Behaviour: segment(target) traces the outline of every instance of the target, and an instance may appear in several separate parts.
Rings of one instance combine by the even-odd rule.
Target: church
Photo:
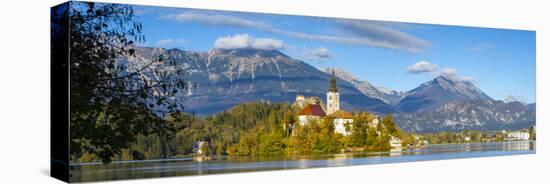
[[[323,108],[318,99],[306,105],[302,104],[304,107],[298,114],[298,120],[301,125],[306,125],[310,122],[314,121],[318,121],[327,116],[335,119],[334,120],[335,132],[341,134],[345,136],[350,133],[346,130],[346,124],[349,124],[351,128],[351,123],[353,123],[353,117],[351,113],[345,111],[340,109],[340,97],[338,89],[336,83],[336,78],[333,69],[328,91],[326,94],[326,109]],[[303,96],[299,95],[297,98],[297,102],[303,99]]]

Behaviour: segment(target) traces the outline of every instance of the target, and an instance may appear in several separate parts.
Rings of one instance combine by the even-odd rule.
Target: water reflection
[[[80,164],[71,166],[71,182],[78,182],[155,177],[195,175],[238,172],[287,169],[296,169],[322,167],[328,167],[371,164],[390,163],[445,159],[478,157],[508,155],[535,153],[536,146],[536,142],[532,141],[519,141],[515,142],[491,143],[447,144],[449,145],[430,145],[420,148],[391,150],[387,152],[371,152],[305,156],[279,156],[257,157],[218,157],[213,160],[198,162],[191,159],[180,159],[149,161],[129,162],[118,162],[106,165],[98,164]]]
[[[334,154],[332,157],[332,158],[327,159],[327,166],[331,167],[340,166],[344,166],[349,165],[347,162],[347,160],[353,158],[353,155],[351,154]]]
[[[403,151],[403,149],[401,148],[394,148],[390,150],[390,156],[401,156]]]

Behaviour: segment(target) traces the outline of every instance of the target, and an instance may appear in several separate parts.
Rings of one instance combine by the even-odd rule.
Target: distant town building
[[[507,135],[506,140],[529,140],[530,136],[531,135],[527,132],[517,131],[513,131],[515,132],[509,132]]]
[[[207,143],[206,141],[197,141],[193,146],[193,152],[200,155],[204,154],[204,153]]]
[[[426,140],[422,140],[417,143],[420,145],[426,145],[430,143]]]
[[[391,136],[390,141],[390,146],[393,148],[401,148],[402,146],[402,140],[394,136]]]

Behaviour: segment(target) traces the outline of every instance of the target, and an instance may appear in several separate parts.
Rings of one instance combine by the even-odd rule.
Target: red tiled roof
[[[330,116],[335,118],[348,119],[353,119],[353,117],[351,113],[341,110],[339,110],[329,115]]]
[[[322,117],[326,116],[326,114],[320,105],[316,105],[310,104],[307,106],[298,113],[298,115],[307,115],[322,116]]]

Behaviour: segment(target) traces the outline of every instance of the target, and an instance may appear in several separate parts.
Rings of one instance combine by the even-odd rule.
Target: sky
[[[146,41],[140,45],[152,47],[177,48],[193,51],[207,51],[214,48],[230,49],[243,48],[250,48],[268,50],[278,50],[292,57],[306,62],[318,68],[332,67],[344,69],[360,79],[365,80],[376,86],[380,86],[399,91],[408,91],[440,75],[444,75],[473,83],[488,95],[495,99],[501,100],[512,97],[527,103],[535,103],[535,41],[536,35],[534,31],[484,28],[360,20],[236,12],[143,6],[134,6],[137,21],[141,21]]]

